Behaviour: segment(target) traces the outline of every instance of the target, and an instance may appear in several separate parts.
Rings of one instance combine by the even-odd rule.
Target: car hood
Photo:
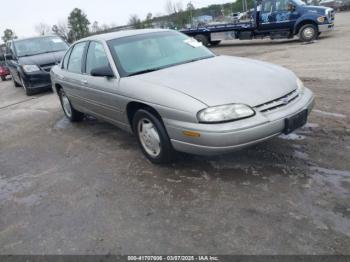
[[[220,105],[234,103],[242,103],[253,107],[283,96],[297,88],[296,77],[292,72],[282,67],[267,63],[244,58],[224,56],[216,56],[216,57],[171,67],[145,74],[134,76],[140,80],[170,88],[190,96],[209,106]]]
[[[307,12],[311,12],[316,13],[322,15],[324,15],[325,14],[327,9],[331,9],[329,7],[319,6],[303,6],[303,7],[306,13]]]
[[[18,61],[20,65],[40,65],[38,66],[53,64],[57,64],[60,62],[66,51],[57,51],[59,52],[46,53],[29,56],[23,57],[19,57],[19,59]]]

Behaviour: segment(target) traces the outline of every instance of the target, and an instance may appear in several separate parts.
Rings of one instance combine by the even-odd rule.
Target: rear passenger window
[[[68,71],[75,73],[82,73],[82,65],[83,55],[86,44],[86,42],[81,42],[83,43],[79,43],[74,46],[69,59],[68,66]]]
[[[91,70],[96,68],[108,66],[109,64],[108,59],[102,44],[97,42],[91,42],[89,46],[86,61],[86,73],[89,74],[91,73]]]

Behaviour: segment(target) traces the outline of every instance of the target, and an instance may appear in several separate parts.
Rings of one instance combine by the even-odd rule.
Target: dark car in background
[[[26,94],[30,95],[44,89],[51,89],[50,71],[52,66],[59,64],[62,58],[69,46],[66,42],[57,36],[40,36],[42,37],[37,37],[13,40],[7,43],[7,48],[5,56],[6,60],[6,64],[9,69],[16,87],[22,86],[25,90]]]

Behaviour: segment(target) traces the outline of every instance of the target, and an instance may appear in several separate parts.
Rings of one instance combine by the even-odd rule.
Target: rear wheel
[[[65,93],[63,89],[60,89],[58,92],[62,108],[67,118],[72,122],[77,122],[82,120],[84,116],[84,114],[76,110],[72,107],[71,103]]]
[[[152,113],[147,110],[139,109],[135,114],[132,121],[133,129],[143,153],[152,163],[159,164],[169,163],[173,159],[175,152],[171,144],[170,140],[163,124],[160,119]]]
[[[316,39],[318,35],[318,30],[316,26],[312,24],[306,24],[301,27],[299,31],[299,39],[304,42],[310,42]]]
[[[209,44],[209,42],[208,37],[202,34],[199,34],[194,37],[197,41],[201,42],[204,46],[208,46]]]
[[[2,81],[6,81],[6,77],[5,76],[1,76],[1,79]]]

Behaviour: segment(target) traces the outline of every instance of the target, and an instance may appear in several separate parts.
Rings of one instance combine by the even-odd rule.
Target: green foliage
[[[75,8],[70,14],[68,18],[68,26],[70,30],[70,33],[75,41],[85,37],[89,35],[89,26],[90,22],[87,18],[87,16],[81,9]]]
[[[3,34],[2,39],[5,43],[10,40],[14,39],[18,38],[17,37],[14,32],[10,29],[6,29],[4,32],[4,36]]]

